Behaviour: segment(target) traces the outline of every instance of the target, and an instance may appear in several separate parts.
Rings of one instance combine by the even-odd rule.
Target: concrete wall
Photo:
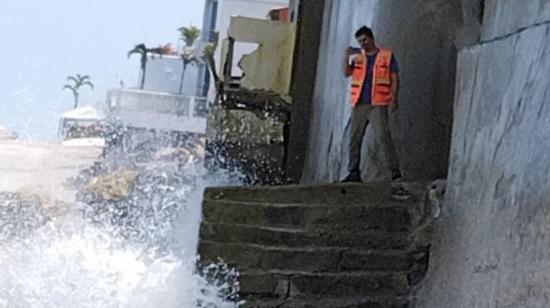
[[[267,14],[271,9],[279,7],[288,6],[288,0],[218,0],[218,13],[216,17],[216,26],[215,30],[219,33],[218,47],[215,54],[215,61],[218,68],[218,73],[222,72],[223,64],[221,60],[222,58],[222,49],[224,40],[227,39],[227,34],[232,16],[240,16],[256,18],[263,18],[267,19]],[[248,44],[242,43],[235,47],[234,53],[235,59],[239,59],[245,54],[247,54],[253,51],[258,47],[257,44]],[[208,96],[209,101],[212,101],[215,96],[215,89],[211,81]],[[237,65],[238,60],[234,62],[233,69],[237,75],[240,71]]]
[[[284,129],[282,121],[269,117],[265,118],[246,110],[227,110],[218,107],[209,109],[207,131],[207,168],[221,168],[225,170],[239,172],[245,184],[279,184],[284,181],[282,170],[284,159],[283,133]]]
[[[349,123],[350,110],[347,93],[349,85],[347,80],[343,78],[340,69],[344,48],[353,42],[353,34],[358,27],[363,24],[370,24],[372,20],[372,12],[376,1],[347,0],[347,1],[327,0],[325,6],[319,56],[316,79],[316,84],[312,104],[311,123],[309,129],[308,147],[302,179],[306,183],[337,180],[345,171],[347,159],[347,148]]]
[[[235,39],[235,48],[240,43],[253,43],[258,45],[257,49],[241,58],[234,58],[243,72],[243,77],[240,81],[241,87],[251,90],[257,90],[270,91],[280,94],[289,95],[294,51],[296,28],[296,24],[288,22],[272,21],[263,19],[244,17],[232,17],[228,34]]]
[[[460,20],[460,8],[458,3],[436,0],[410,0],[405,2],[394,0],[332,0],[326,2],[324,26],[320,51],[320,58],[314,98],[308,150],[302,182],[316,182],[333,181],[345,175],[348,155],[350,105],[348,100],[349,82],[341,75],[341,63],[345,46],[356,45],[354,37],[355,30],[364,24],[372,26],[380,46],[392,48],[400,62],[402,82],[400,100],[401,109],[391,121],[405,177],[411,179],[429,179],[446,176],[452,117],[456,50],[453,41],[457,24]],[[368,129],[362,153],[362,173],[365,180],[385,179],[390,177],[382,154]]]
[[[319,47],[323,25],[323,21],[325,6],[325,0],[292,0],[290,6],[293,10],[291,14],[297,23],[296,43],[292,73],[292,84],[291,91],[292,101],[290,123],[287,147],[285,172],[289,180],[294,183],[301,181],[304,163],[308,145],[309,130],[311,119],[313,97],[315,89],[315,79],[311,76],[316,76],[320,51]]]
[[[550,237],[550,190],[550,124],[550,74],[550,0],[519,1],[509,0],[485,0],[485,9],[481,33],[481,41],[461,51],[459,56],[452,145],[446,204],[443,216],[436,229],[437,240],[433,245],[428,275],[419,293],[419,301],[415,307],[429,308],[452,307],[550,307]]]

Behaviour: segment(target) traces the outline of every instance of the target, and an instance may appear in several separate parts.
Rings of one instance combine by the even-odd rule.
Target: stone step
[[[408,204],[412,204],[424,199],[427,183],[422,182],[418,183],[397,183],[392,184],[385,182],[378,183],[350,184],[336,184],[314,185],[307,186],[301,185],[276,186],[268,187],[241,187],[207,188],[204,195],[205,199],[249,202],[255,202],[299,204],[368,205],[378,205],[398,201],[392,196],[392,192],[397,187],[403,187],[410,193],[411,197],[407,200],[398,202]]]
[[[408,231],[411,225],[411,213],[407,205],[393,203],[388,205],[380,206],[343,206],[291,204],[254,203],[250,202],[205,199],[203,203],[203,215],[205,223],[216,224],[230,224],[253,225],[267,227],[280,227],[301,228],[307,230],[318,230],[329,229],[334,231],[339,230],[372,230],[377,230],[393,232]]]
[[[379,251],[332,247],[298,248],[274,247],[246,244],[213,242],[202,240],[199,246],[199,254],[203,263],[212,263],[217,261],[219,257],[231,267],[235,267],[241,271],[254,270],[272,270],[291,271],[324,272],[369,271],[405,271],[410,270],[412,266],[411,259],[406,251]]]
[[[336,298],[321,298],[317,297],[301,298],[276,299],[272,298],[255,298],[245,299],[245,302],[242,306],[242,308],[409,308],[409,300],[405,297],[393,296],[388,296],[363,297],[357,298],[350,297]]]
[[[353,247],[369,249],[387,249],[394,250],[407,249],[409,246],[408,232],[395,232],[391,233],[378,231],[359,231],[341,230],[337,232],[332,229],[307,231],[302,229],[284,228],[275,228],[247,225],[221,224],[215,224],[203,222],[200,233],[200,238],[204,240],[215,241],[220,242],[260,244],[268,246],[282,246],[293,247],[330,246]]]
[[[402,295],[406,294],[409,286],[406,272],[371,272],[365,271],[349,272],[327,273],[317,273],[293,271],[245,271],[240,273],[240,291],[243,296],[279,297],[308,296],[338,297],[355,296],[369,296],[385,294],[389,294]]]

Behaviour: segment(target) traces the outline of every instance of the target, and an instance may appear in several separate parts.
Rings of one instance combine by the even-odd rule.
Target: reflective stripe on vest
[[[392,99],[391,86],[391,60],[393,52],[388,49],[382,49],[378,52],[373,69],[372,98],[371,103],[375,106],[388,106]],[[364,52],[355,57],[353,63],[354,63],[351,87],[351,101],[353,106],[359,103],[363,89],[368,67],[368,60]]]

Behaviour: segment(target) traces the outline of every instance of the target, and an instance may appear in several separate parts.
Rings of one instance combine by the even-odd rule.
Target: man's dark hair
[[[372,29],[366,26],[363,26],[357,30],[355,34],[355,36],[356,38],[362,35],[366,35],[368,37],[372,39],[374,39],[374,35]]]

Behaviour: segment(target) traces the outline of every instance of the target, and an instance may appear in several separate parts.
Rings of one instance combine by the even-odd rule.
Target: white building
[[[180,95],[169,93],[127,89],[114,89],[109,91],[107,99],[108,117],[110,121],[120,121],[130,128],[140,128],[153,129],[159,131],[168,131],[185,132],[197,134],[206,134],[206,99],[201,97]]]
[[[90,106],[84,106],[69,111],[60,116],[58,131],[58,139],[61,141],[72,139],[77,139],[100,138],[104,123],[104,117],[97,112],[98,111]]]
[[[105,107],[105,112],[110,122],[119,122],[131,128],[170,132],[190,133],[200,135],[204,135],[206,131],[206,124],[207,108],[206,99],[203,95],[202,84],[199,74],[205,64],[200,61],[188,64],[185,70],[182,84],[183,61],[180,55],[169,55],[150,55],[147,62],[143,90],[138,87],[115,89],[108,91]],[[201,50],[200,40],[196,46],[196,58],[200,58]],[[140,72],[140,82],[142,76]]]
[[[267,18],[269,11],[275,8],[289,7],[289,0],[206,0],[203,21],[202,41],[207,42],[212,42],[214,38],[214,33],[219,33],[218,42],[218,46],[215,56],[215,60],[219,73],[222,67],[221,54],[223,41],[226,39],[232,16],[238,16],[258,18]],[[244,55],[252,52],[258,47],[256,44],[244,43],[240,43],[235,46],[234,53],[234,58],[239,59]],[[207,80],[207,73],[203,69],[199,75],[200,80]],[[234,63],[232,70],[236,76],[240,70],[237,63]],[[210,98],[215,95],[213,87],[209,87],[208,97]],[[209,85],[208,80],[205,84]]]
[[[17,137],[17,135],[15,133],[11,132],[6,128],[4,126],[0,125],[0,140],[7,140],[16,139]]]
[[[150,56],[147,63],[144,87],[144,91],[158,92],[162,92],[195,96],[201,96],[201,88],[198,79],[200,68],[204,64],[200,63],[187,65],[183,82],[183,86],[180,94],[180,89],[183,67],[183,61],[179,56],[163,55],[162,57],[156,56]]]

